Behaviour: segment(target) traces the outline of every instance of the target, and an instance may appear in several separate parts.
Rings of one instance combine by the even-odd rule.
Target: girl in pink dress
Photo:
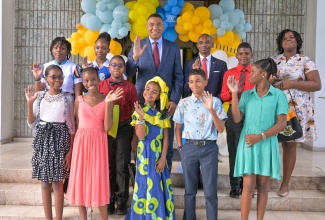
[[[82,96],[78,96],[75,102],[75,113],[77,120],[78,129],[76,133],[72,155],[71,167],[67,197],[71,204],[78,205],[81,219],[87,219],[86,207],[98,207],[102,219],[108,219],[106,204],[110,204],[110,196],[108,162],[107,133],[111,128],[112,124],[113,110],[113,102],[122,97],[122,88],[109,92],[106,97],[99,93],[98,89],[99,77],[96,69],[92,67],[87,67],[82,72],[82,78],[84,87],[88,90],[87,94]]]

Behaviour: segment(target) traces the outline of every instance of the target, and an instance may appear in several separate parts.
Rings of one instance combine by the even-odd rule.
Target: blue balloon
[[[211,20],[217,19],[218,18],[223,14],[223,10],[220,6],[216,4],[213,4],[208,7],[208,8],[210,12],[210,16]]]
[[[117,5],[113,0],[112,2],[111,2],[107,4],[107,8],[113,11],[114,9]]]
[[[245,32],[241,32],[239,33],[238,34],[239,38],[244,39],[246,38],[246,33]]]
[[[165,32],[168,27],[168,25],[167,21],[164,20],[163,22],[164,24],[164,30]]]
[[[223,10],[224,12],[234,10],[235,8],[235,4],[233,0],[221,0],[219,3],[219,4]]]
[[[111,24],[112,28],[114,28],[118,30],[118,29],[122,27],[122,22],[120,20],[114,19]]]
[[[219,19],[214,19],[213,22],[213,26],[216,28],[220,28],[221,22],[223,22]]]
[[[96,0],[82,0],[81,5],[82,10],[86,13],[91,13],[95,14],[96,10]]]
[[[239,18],[244,18],[245,16],[243,11],[239,9],[234,9],[234,10],[239,16]]]
[[[230,23],[229,22],[229,26],[227,30],[229,31],[233,30],[234,26]]]
[[[240,18],[240,19],[239,23],[244,25],[246,22],[247,21],[243,18]]]
[[[92,13],[88,13],[84,14],[81,18],[81,23],[83,27],[86,27],[87,24],[86,23],[89,17],[94,16]]]
[[[131,29],[131,25],[127,22],[125,23],[123,23],[122,27],[126,27],[129,32]]]
[[[108,32],[108,31],[111,27],[111,25],[109,24],[103,24],[100,29],[100,33],[107,32]]]
[[[166,19],[165,14],[164,15],[165,11],[164,13],[158,13],[162,18],[164,21]]]
[[[227,30],[229,28],[230,24],[228,21],[222,21],[220,26],[222,27],[220,28]]]
[[[178,0],[177,6],[181,8],[184,6],[185,2],[184,0]]]
[[[98,16],[101,21],[102,22],[107,24],[112,23],[112,22],[114,18],[113,19],[113,15],[112,11],[107,9],[107,10],[99,12],[99,15]]]
[[[220,36],[224,36],[225,34],[225,30],[221,28],[220,27],[217,31],[217,35]]]
[[[119,34],[122,38],[128,35],[128,29],[125,27],[121,27],[118,31],[118,36]]]
[[[252,25],[249,23],[245,23],[244,27],[244,31],[247,32],[251,31],[252,29]]]
[[[170,12],[171,10],[171,6],[170,6],[167,4],[165,4],[164,8],[165,12]]]
[[[220,20],[223,21],[228,21],[229,20],[229,16],[227,14],[223,14],[220,16]]]
[[[176,6],[172,8],[171,11],[173,15],[179,15],[181,11],[180,7]]]
[[[105,3],[101,1],[99,1],[96,5],[96,9],[100,11],[104,11],[106,8],[106,3]]]
[[[156,9],[156,13],[159,13],[164,14],[165,12],[165,10],[160,6],[159,5]]]
[[[164,38],[170,41],[174,42],[177,38],[178,34],[177,36],[177,33],[174,28],[169,28],[164,32],[163,33],[163,38]]]
[[[227,14],[229,17],[229,22],[234,26],[235,26],[239,23],[240,19],[238,14],[236,12],[232,11],[228,11],[224,13]]]
[[[122,5],[118,5],[113,11],[113,15],[114,19],[120,20],[123,23],[127,22],[129,18],[128,13],[129,15],[129,10],[126,6]]]
[[[108,3],[112,0],[102,0],[103,2]]]
[[[101,30],[100,29],[103,23],[100,20],[97,16],[93,15],[94,16],[91,16],[87,19],[86,24],[87,29],[89,29],[93,31]]]
[[[115,0],[116,4],[119,5],[124,5],[124,0]]]
[[[173,27],[177,24],[176,23],[177,16],[169,12],[166,12],[165,15],[166,19],[164,20],[168,23],[168,27]]]
[[[110,28],[108,32],[110,34],[111,38],[116,38],[118,34],[118,30],[114,28]]]
[[[239,33],[244,31],[244,25],[240,24],[238,24],[235,28],[236,32],[238,32]]]
[[[173,7],[177,5],[177,0],[168,0],[167,3],[170,7]]]

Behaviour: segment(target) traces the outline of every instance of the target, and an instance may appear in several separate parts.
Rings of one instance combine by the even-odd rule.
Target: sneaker
[[[229,194],[231,198],[239,198],[241,194],[241,189],[234,188],[233,190],[232,188]]]
[[[117,207],[116,214],[119,215],[126,215],[127,213],[127,209],[126,202],[122,201],[123,200],[118,200],[117,203]]]

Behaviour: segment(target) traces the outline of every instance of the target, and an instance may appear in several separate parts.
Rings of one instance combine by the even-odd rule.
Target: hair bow
[[[168,101],[169,103],[168,97],[168,93],[169,89],[164,80],[163,80],[158,76],[155,77],[151,79],[146,82],[146,86],[151,82],[155,82],[159,84],[160,88],[160,106],[161,110],[168,109]]]

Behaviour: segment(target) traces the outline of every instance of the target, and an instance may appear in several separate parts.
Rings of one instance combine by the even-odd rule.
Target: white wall
[[[11,141],[13,136],[13,119],[14,111],[13,107],[14,103],[13,101],[14,79],[14,30],[15,0],[0,0],[0,28],[1,32],[0,41],[0,137],[1,143],[3,143]]]

